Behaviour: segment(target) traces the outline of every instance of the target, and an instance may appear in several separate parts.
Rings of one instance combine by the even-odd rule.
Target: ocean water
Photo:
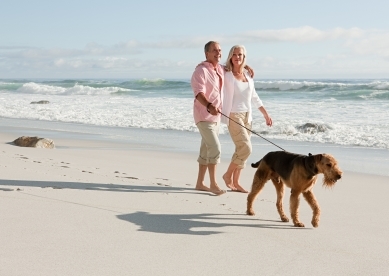
[[[139,79],[135,80],[100,80],[0,80],[0,118],[39,120],[47,122],[56,122],[75,123],[86,126],[103,126],[125,128],[136,128],[160,130],[174,130],[182,132],[198,132],[192,117],[193,95],[189,80]],[[256,91],[273,119],[274,127],[267,127],[260,111],[253,111],[253,130],[269,140],[283,140],[379,149],[389,149],[389,80],[255,80]],[[229,134],[226,126],[222,125],[221,136]],[[39,101],[48,101],[48,104],[32,104]],[[253,141],[258,138],[253,135]]]

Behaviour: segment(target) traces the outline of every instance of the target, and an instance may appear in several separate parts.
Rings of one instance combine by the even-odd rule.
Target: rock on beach
[[[13,141],[14,144],[21,147],[26,147],[45,148],[51,149],[55,148],[54,141],[50,139],[44,138],[34,137],[22,136]]]
[[[34,101],[29,104],[49,104],[50,102],[46,100],[42,100],[40,101]]]

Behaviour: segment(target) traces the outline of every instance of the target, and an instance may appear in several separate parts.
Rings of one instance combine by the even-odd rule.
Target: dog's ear
[[[259,164],[261,161],[261,160],[255,163],[253,163],[252,162],[251,167],[256,168],[258,168]]]
[[[316,175],[318,172],[318,170],[316,166],[315,158],[316,157],[311,154],[307,157],[305,157],[304,164],[307,171],[313,175]]]
[[[322,154],[318,154],[317,157],[318,161],[321,161],[324,155]]]

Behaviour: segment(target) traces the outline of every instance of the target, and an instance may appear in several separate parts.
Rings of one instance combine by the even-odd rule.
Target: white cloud
[[[185,61],[178,61],[178,62],[165,59],[159,59],[141,60],[136,58],[132,58],[120,57],[108,56],[110,57],[88,58],[72,58],[68,59],[64,58],[56,59],[53,63],[57,70],[63,70],[61,71],[71,70],[84,71],[82,70],[111,71],[118,71],[127,72],[140,71],[144,72],[153,71],[178,71],[188,69],[193,69],[193,65]]]
[[[362,55],[370,55],[379,56],[385,58],[389,58],[389,31],[370,31],[363,39],[348,41],[346,46],[352,49],[356,53]]]
[[[290,28],[275,30],[259,30],[221,36],[207,37],[184,37],[174,38],[157,41],[143,41],[131,40],[106,46],[91,42],[81,49],[73,49],[55,48],[49,49],[18,46],[18,47],[0,46],[0,74],[6,77],[10,74],[23,74],[23,72],[37,73],[42,77],[47,77],[51,74],[73,74],[81,77],[88,72],[92,75],[117,74],[155,74],[157,78],[162,76],[179,77],[190,75],[197,61],[193,61],[194,56],[202,56],[201,50],[205,42],[211,40],[216,40],[223,44],[249,44],[262,46],[269,45],[266,55],[261,51],[262,56],[255,56],[256,52],[250,52],[250,64],[258,71],[268,75],[299,75],[303,77],[309,74],[329,74],[347,74],[369,72],[373,74],[389,74],[389,31],[383,30],[372,30],[335,28],[330,30],[321,30],[307,26],[297,28]],[[292,44],[298,45],[293,49]],[[284,54],[286,48],[288,52]]]
[[[277,30],[262,30],[245,32],[238,36],[243,40],[255,41],[260,42],[295,42],[300,43],[315,42],[329,40],[341,39],[358,38],[364,36],[364,31],[360,29],[356,28],[346,29],[340,28],[336,28],[331,30],[325,31],[321,30],[308,26],[297,28],[289,28]]]
[[[195,49],[202,48],[205,42],[211,40],[216,40],[222,43],[233,43],[239,40],[241,44],[249,43],[276,42],[280,43],[284,42],[305,43],[309,43],[330,40],[341,39],[346,40],[363,38],[366,31],[356,28],[347,29],[337,28],[332,30],[324,31],[307,26],[298,28],[291,28],[276,30],[263,30],[244,32],[240,34],[236,34],[221,36],[216,36],[212,38],[202,37],[184,38],[147,42],[143,42],[132,40],[125,42],[120,42],[111,46],[103,46],[96,43],[89,43],[82,49],[70,49],[54,48],[50,49],[17,47],[13,48],[5,47],[1,48],[4,57],[12,58],[33,59],[52,59],[68,57],[95,56],[131,55],[143,53],[148,49]],[[370,39],[377,39],[372,37]]]

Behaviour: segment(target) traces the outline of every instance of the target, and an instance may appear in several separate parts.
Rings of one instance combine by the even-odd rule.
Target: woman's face
[[[243,49],[237,48],[235,48],[233,52],[233,54],[231,58],[231,61],[234,67],[237,66],[239,67],[243,62],[245,57],[243,53]]]

